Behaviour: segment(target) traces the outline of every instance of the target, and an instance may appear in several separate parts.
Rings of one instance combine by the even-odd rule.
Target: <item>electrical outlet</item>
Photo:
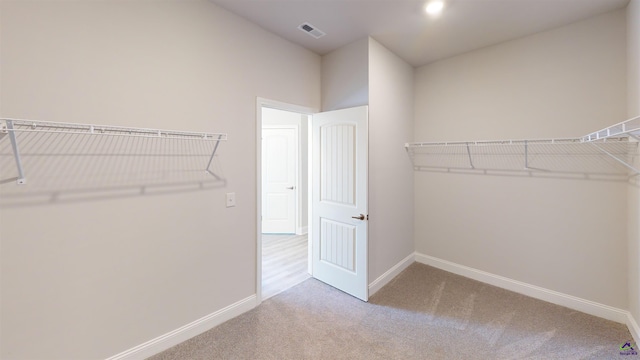
[[[236,205],[235,193],[226,193],[226,207],[235,207]]]

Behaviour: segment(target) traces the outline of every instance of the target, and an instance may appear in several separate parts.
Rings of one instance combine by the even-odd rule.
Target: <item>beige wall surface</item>
[[[482,49],[441,61],[419,68],[418,74],[416,110],[416,132],[421,135],[420,141],[441,140],[483,140],[573,137],[579,136],[626,119],[626,90],[623,85],[626,81],[625,36],[625,24],[624,11],[620,10],[571,25]]]
[[[321,57],[272,35],[206,1],[124,2],[120,1],[62,2],[40,1],[1,1],[1,116],[43,120],[228,133],[229,141],[222,144],[215,162],[227,183],[222,187],[123,197],[83,198],[73,202],[58,202],[0,209],[2,359],[94,359],[108,357],[143,343],[253,295],[256,289],[256,96],[319,109]],[[226,192],[236,192],[237,207],[225,208]],[[16,184],[1,184],[2,196],[11,193]],[[61,169],[53,169],[51,176],[71,177]]]
[[[369,42],[369,213],[369,283],[373,281],[414,252],[413,235],[413,169],[402,144],[412,141],[413,133],[413,95],[414,69],[401,59],[370,37]]]
[[[322,111],[328,111],[341,109],[365,105],[369,103],[368,39],[364,38],[344,46],[322,57]]]
[[[628,211],[629,237],[629,309],[637,324],[640,320],[640,189],[640,181],[636,180],[629,188]],[[628,100],[627,105],[629,118],[640,116],[640,0],[631,0],[627,8],[627,58],[628,80],[627,84],[628,92]],[[636,166],[640,167],[640,155],[636,159]]]
[[[545,288],[623,309],[627,309],[627,184],[602,181],[436,173],[417,171],[415,175],[415,240],[417,252]],[[624,9],[562,27],[440,61],[417,69],[415,111],[415,141],[524,139],[576,137],[626,119],[626,26]]]

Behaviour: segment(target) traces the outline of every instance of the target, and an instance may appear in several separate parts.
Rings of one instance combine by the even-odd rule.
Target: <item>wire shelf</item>
[[[528,174],[538,173],[597,176],[623,178],[640,175],[637,165],[638,151],[638,138],[640,134],[640,116],[580,138],[522,140],[475,141],[459,142],[426,142],[406,143],[405,147],[416,171],[424,171],[436,169],[449,171],[458,170],[493,172],[524,172]]]
[[[629,136],[635,138],[636,140],[640,140],[640,116],[639,116],[611,126],[596,132],[591,133],[582,137],[581,140],[585,142],[590,142],[605,139],[612,137]]]
[[[103,125],[72,123],[40,121],[35,120],[13,119],[6,119],[2,118],[0,122],[5,122],[4,126],[1,130],[7,131],[6,121],[13,123],[13,131],[17,133],[20,132],[27,132],[63,134],[122,136],[143,137],[171,139],[195,140],[212,141],[214,142],[227,140],[227,135],[222,133],[191,132],[170,130],[127,127],[122,127]]]
[[[15,181],[19,184],[29,183],[28,189],[3,190],[3,196],[9,192],[32,191],[40,189],[54,190],[98,188],[126,186],[172,184],[222,180],[218,170],[213,169],[213,161],[220,142],[227,140],[227,135],[220,133],[205,133],[81,124],[9,119],[0,119],[0,183],[7,183]]]

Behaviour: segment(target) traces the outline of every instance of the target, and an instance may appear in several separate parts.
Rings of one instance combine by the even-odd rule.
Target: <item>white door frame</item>
[[[264,107],[310,115],[320,111],[317,109],[257,97],[256,104],[256,162],[257,166],[256,171],[256,240],[257,247],[256,252],[256,288],[257,306],[262,302],[262,223],[261,219],[262,213],[262,126],[262,108]],[[307,193],[310,194],[310,189]]]

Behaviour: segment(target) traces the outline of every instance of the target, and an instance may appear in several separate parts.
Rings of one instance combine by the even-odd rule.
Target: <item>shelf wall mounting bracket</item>
[[[470,150],[469,144],[467,141],[466,146],[467,152],[470,164],[470,167],[473,169],[475,169],[475,166],[474,166]]]
[[[218,136],[218,140],[215,145],[207,165],[205,169],[206,172],[213,176],[220,181],[220,177],[210,170],[210,167],[214,158],[216,152],[221,140],[223,139],[223,135],[222,134]]]
[[[599,146],[594,142],[590,142],[590,144],[614,160],[622,165],[635,173],[631,176],[639,175],[640,174],[640,170],[629,164],[625,161],[614,155],[608,151],[603,148]]]
[[[525,159],[525,169],[530,169],[528,163],[528,141],[526,140],[524,141]]]
[[[7,120],[5,121],[8,133],[11,143],[15,159],[18,172],[17,184],[21,185],[26,183],[26,178],[25,178],[23,169],[19,150],[18,145],[16,138],[12,120]]]

